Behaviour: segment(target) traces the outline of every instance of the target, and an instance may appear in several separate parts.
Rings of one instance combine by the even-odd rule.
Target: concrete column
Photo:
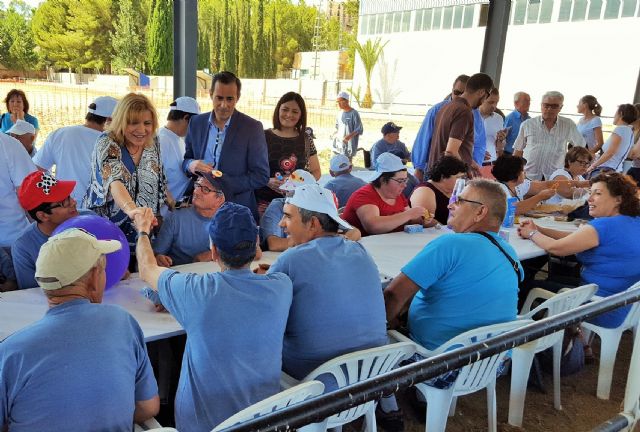
[[[483,51],[480,68],[481,72],[488,74],[493,78],[495,87],[499,86],[504,53],[511,6],[511,0],[490,0],[487,26],[485,31],[485,35]]]

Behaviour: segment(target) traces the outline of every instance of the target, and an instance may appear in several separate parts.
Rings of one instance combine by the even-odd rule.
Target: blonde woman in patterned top
[[[98,139],[91,158],[92,179],[84,200],[85,207],[111,220],[123,231],[129,242],[133,263],[135,256],[136,231],[133,224],[134,215],[143,207],[151,208],[156,216],[160,219],[160,209],[167,200],[167,183],[161,161],[156,131],[158,127],[158,117],[155,108],[149,99],[142,94],[130,93],[120,100],[114,111],[111,124]],[[134,270],[134,263],[129,267]]]

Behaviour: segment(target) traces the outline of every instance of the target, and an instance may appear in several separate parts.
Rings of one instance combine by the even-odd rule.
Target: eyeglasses
[[[454,195],[451,198],[450,203],[453,204],[460,205],[465,202],[480,205],[484,205],[484,203],[478,201],[470,200],[464,198],[460,196]]]
[[[542,103],[542,107],[545,109],[547,109],[556,110],[561,108],[561,106],[560,104],[556,104]]]
[[[407,183],[408,179],[409,178],[402,178],[400,179],[394,178],[393,177],[389,179],[392,180],[398,183],[399,184],[403,184],[403,185]]]
[[[72,200],[71,195],[64,200],[60,202],[54,203],[49,206],[48,210],[52,210],[53,209],[62,207],[63,208],[70,208],[72,205]]]
[[[462,95],[464,92],[463,90],[459,90],[455,89],[452,91],[453,95],[458,96]]]
[[[215,193],[218,195],[223,195],[223,192],[219,190],[208,188],[210,187],[205,186],[200,183],[195,183],[194,186],[194,188],[200,188],[201,190],[204,194]]]
[[[586,167],[590,165],[591,161],[577,160],[576,160],[573,162],[580,164],[582,166]]]

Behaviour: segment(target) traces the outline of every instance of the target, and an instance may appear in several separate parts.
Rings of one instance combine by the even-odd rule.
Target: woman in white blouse
[[[631,124],[637,119],[638,115],[636,108],[630,104],[622,104],[618,108],[614,116],[614,124],[616,127],[603,146],[603,154],[592,163],[588,170],[592,178],[600,172],[613,171],[622,172],[623,162],[633,146],[633,131]]]
[[[603,144],[602,122],[600,118],[602,107],[594,96],[590,95],[586,95],[581,98],[577,106],[578,113],[583,114],[577,125],[578,130],[584,138],[588,149],[593,154],[600,150]]]

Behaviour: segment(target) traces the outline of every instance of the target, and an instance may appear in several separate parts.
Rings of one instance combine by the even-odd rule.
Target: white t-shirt
[[[608,167],[622,173],[623,163],[626,157],[633,145],[633,131],[631,126],[627,125],[618,125],[614,130],[602,147],[603,151],[606,152],[610,146],[613,135],[618,135],[621,139],[617,151],[610,159],[600,166],[603,167]]]
[[[190,180],[185,174],[182,169],[182,163],[184,159],[185,149],[184,139],[180,137],[166,127],[161,127],[158,131],[157,135],[159,140],[161,159],[165,174],[167,178],[169,190],[176,201],[181,199],[186,190]]]
[[[83,199],[91,179],[91,155],[98,137],[103,133],[82,125],[77,125],[60,128],[50,134],[41,149],[33,158],[34,163],[42,168],[50,170],[52,166],[56,165],[56,178],[63,180],[73,180],[77,182],[71,196],[77,201],[77,207],[82,208]]]
[[[495,142],[497,133],[504,128],[504,118],[494,111],[489,117],[483,118],[484,122],[486,141],[486,152],[490,153],[490,158],[484,161],[487,162],[493,161],[497,158]]]
[[[29,222],[24,211],[19,204],[16,191],[26,176],[37,169],[35,165],[20,142],[4,133],[0,133],[0,247],[10,247],[21,232],[29,226]]]
[[[549,179],[550,181],[555,179],[559,177],[563,177],[569,180],[573,180],[573,178],[569,172],[564,168],[557,170],[550,175]],[[544,202],[550,204],[558,204],[562,202],[565,198],[557,193],[552,197]],[[576,180],[584,181],[586,179],[582,176],[577,176]]]
[[[530,189],[531,183],[530,179],[525,179],[524,182],[516,186],[514,191],[515,193],[515,197],[517,197],[519,201],[523,200]],[[500,185],[507,197],[507,199],[514,196],[514,195],[508,186],[500,181]]]

